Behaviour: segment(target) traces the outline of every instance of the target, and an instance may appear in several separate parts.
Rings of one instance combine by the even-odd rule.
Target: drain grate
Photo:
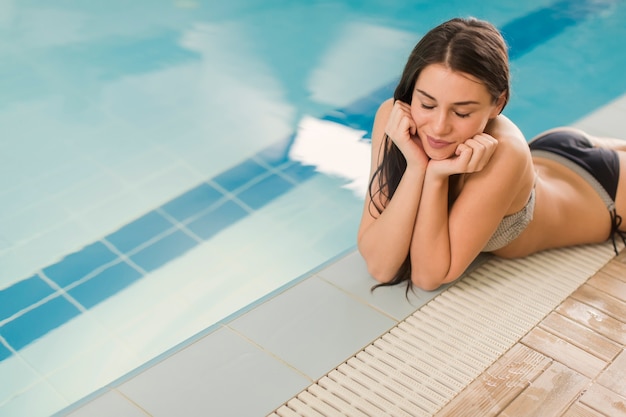
[[[492,258],[328,374],[273,412],[269,417],[310,416],[403,416],[412,417],[433,415],[507,351],[575,290],[600,269],[614,256],[613,247],[608,244],[568,248],[542,252],[526,258],[513,260]]]

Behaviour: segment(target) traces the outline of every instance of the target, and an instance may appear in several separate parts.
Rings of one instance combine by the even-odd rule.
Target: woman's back
[[[533,220],[519,238],[506,247],[493,252],[498,256],[507,257],[520,257],[545,249],[589,243],[597,243],[605,241],[610,232],[611,224],[604,202],[599,198],[595,189],[577,173],[557,162],[541,157],[533,157],[533,164],[537,175],[535,212]]]

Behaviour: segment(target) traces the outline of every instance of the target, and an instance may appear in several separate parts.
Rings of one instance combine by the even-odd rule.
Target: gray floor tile
[[[222,328],[208,335],[117,387],[121,392],[153,416],[203,416],[238,417],[266,415],[279,406],[286,400],[310,385],[311,381],[244,339],[227,328]]]
[[[242,333],[313,379],[319,378],[397,323],[394,320],[360,302],[339,289],[315,276],[314,275],[232,322],[228,325]]]
[[[68,417],[108,417],[112,416],[121,417],[145,417],[148,415],[130,402],[116,391],[108,391],[103,394],[70,413],[64,415]]]
[[[390,287],[381,287],[372,292],[371,288],[378,282],[369,275],[365,262],[357,250],[356,250],[316,273],[318,276],[349,293],[361,299],[366,303],[379,309],[397,320],[402,320],[445,290],[450,285],[445,285],[434,291],[425,291],[415,288],[406,295],[406,285],[401,285]],[[468,267],[467,272],[471,271],[488,259],[490,255],[481,255]]]
[[[357,250],[332,264],[316,274],[326,280],[361,299],[365,302],[379,309],[397,320],[402,320],[440,293],[442,289],[436,291],[428,292],[417,289],[406,294],[406,285],[379,288],[372,292],[371,287],[378,283],[369,275],[365,262]]]

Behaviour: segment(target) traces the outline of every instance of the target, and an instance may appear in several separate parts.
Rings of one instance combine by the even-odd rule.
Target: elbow
[[[384,284],[388,283],[393,280],[395,275],[395,271],[391,271],[389,267],[385,262],[381,262],[382,259],[371,256],[367,256],[359,245],[358,249],[362,259],[364,260],[367,271],[370,276],[379,283]]]
[[[440,288],[443,283],[444,282],[439,282],[432,280],[420,280],[412,279],[412,284],[418,288],[425,291],[434,291]]]
[[[389,271],[379,266],[374,265],[371,263],[366,263],[367,267],[368,274],[378,282],[382,284],[386,284],[393,280],[394,274],[389,273]]]
[[[427,276],[413,273],[411,276],[411,281],[413,285],[422,290],[427,291],[434,291],[440,288],[443,285],[455,281],[458,277],[454,277],[442,276],[438,277],[430,275]]]

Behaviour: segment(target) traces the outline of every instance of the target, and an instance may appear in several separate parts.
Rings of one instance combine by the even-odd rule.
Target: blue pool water
[[[5,3],[0,9],[0,124],[4,129],[0,145],[0,399],[0,415],[29,398],[52,404],[47,409],[61,409],[195,334],[246,307],[330,259],[354,247],[363,197],[352,185],[363,176],[362,154],[378,103],[390,96],[409,50],[426,30],[449,17],[475,15],[499,25],[511,47],[513,94],[505,113],[519,124],[528,137],[555,125],[570,124],[626,92],[625,5],[618,1],[533,1],[509,6],[494,2],[348,2],[237,1],[219,4],[189,0],[167,2],[109,2],[97,5],[69,1],[52,6],[44,2]],[[298,145],[317,136],[346,144],[340,156],[332,143],[320,153],[294,152]]]

